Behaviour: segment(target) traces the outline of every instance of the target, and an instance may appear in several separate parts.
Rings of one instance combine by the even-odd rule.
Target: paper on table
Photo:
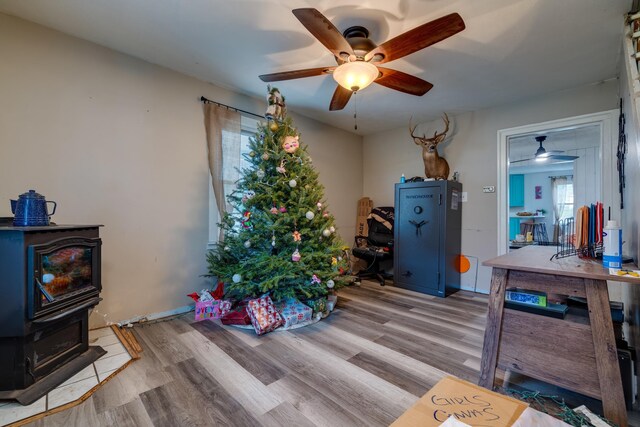
[[[458,420],[453,416],[450,416],[445,422],[440,425],[440,427],[473,427],[468,424],[462,422]]]
[[[621,269],[609,268],[609,274],[617,276],[628,276],[638,278],[640,278],[640,270]]]

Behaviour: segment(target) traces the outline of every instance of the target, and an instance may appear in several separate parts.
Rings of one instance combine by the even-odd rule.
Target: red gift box
[[[260,335],[272,331],[283,324],[282,318],[276,309],[270,297],[268,295],[257,299],[250,300],[247,305],[246,310],[251,319],[251,322],[257,334]]]
[[[251,324],[251,320],[246,310],[246,306],[242,306],[238,308],[230,311],[220,319],[223,325],[247,325]]]

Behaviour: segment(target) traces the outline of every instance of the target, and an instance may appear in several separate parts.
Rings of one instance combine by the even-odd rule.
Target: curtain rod
[[[209,103],[218,105],[218,106],[227,108],[237,112],[247,114],[256,117],[264,119],[264,116],[260,115],[247,111],[223,104],[209,99],[203,96],[201,96],[200,101],[204,103]]]
[[[559,176],[549,176],[548,178],[554,179],[555,178],[567,178],[569,177],[573,178],[573,175],[561,175]]]

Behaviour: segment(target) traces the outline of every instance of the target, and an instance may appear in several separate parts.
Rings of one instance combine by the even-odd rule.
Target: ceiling
[[[264,98],[267,85],[258,79],[259,74],[335,65],[333,55],[313,38],[291,12],[293,8],[315,7],[341,31],[352,25],[362,25],[369,29],[371,39],[379,44],[419,25],[453,12],[458,12],[466,23],[466,29],[450,38],[384,66],[413,74],[434,84],[434,88],[422,97],[408,95],[374,84],[357,94],[358,132],[354,131],[354,98],[343,111],[329,112],[328,107],[336,84],[329,75],[275,83],[285,95],[289,109],[342,129],[361,134],[368,134],[408,125],[411,116],[414,123],[435,119],[445,112],[451,115],[517,101],[542,94],[601,81],[617,76],[620,56],[623,16],[631,6],[630,0],[246,0],[1,0],[0,12],[26,19],[247,95]]]
[[[539,142],[535,138],[543,135],[547,137],[542,144],[547,151],[562,151],[569,155],[581,155],[576,150],[594,147],[600,147],[601,139],[601,129],[599,125],[587,125],[557,129],[514,136],[509,138],[509,161],[528,159],[533,159],[535,153],[539,146]],[[555,162],[551,159],[544,162],[537,162],[533,160],[509,164],[509,173],[534,173],[572,169],[573,162]]]

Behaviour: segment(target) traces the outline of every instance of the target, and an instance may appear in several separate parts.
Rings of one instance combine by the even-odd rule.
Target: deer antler
[[[418,124],[412,128],[411,125],[411,120],[410,118],[409,128],[411,137],[414,139],[414,143],[417,145],[421,145],[425,144],[427,139],[425,134],[424,133],[422,137],[419,137],[413,134],[418,126]]]
[[[439,133],[436,131],[433,138],[429,139],[433,141],[437,144],[441,142],[445,138],[448,131],[450,122],[448,117],[446,113],[444,113],[443,120],[445,124],[445,128],[443,132]]]

